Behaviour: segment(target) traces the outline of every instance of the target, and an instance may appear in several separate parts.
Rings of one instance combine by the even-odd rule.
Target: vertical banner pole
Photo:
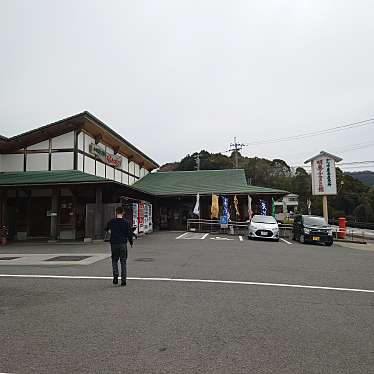
[[[328,204],[327,195],[323,195],[323,215],[326,222],[328,225]]]

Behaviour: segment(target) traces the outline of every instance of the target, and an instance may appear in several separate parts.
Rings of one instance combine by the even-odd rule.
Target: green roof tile
[[[71,170],[63,170],[59,171],[39,171],[17,172],[0,172],[0,186],[32,185],[51,184],[74,183],[89,183],[106,182],[110,181],[104,178],[93,175],[87,174],[79,171]]]
[[[149,174],[135,183],[133,187],[147,193],[153,194],[157,196],[194,195],[200,193],[201,195],[214,193],[219,194],[274,194],[283,195],[287,193],[286,191],[248,185],[246,179],[244,169],[225,169],[223,170],[178,171],[168,172],[157,172]]]

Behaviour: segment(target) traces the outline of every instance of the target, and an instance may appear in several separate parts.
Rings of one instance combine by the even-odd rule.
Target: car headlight
[[[308,228],[304,228],[304,233],[306,234],[310,234],[310,229]]]

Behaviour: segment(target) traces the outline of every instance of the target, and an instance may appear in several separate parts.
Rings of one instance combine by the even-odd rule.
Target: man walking
[[[113,274],[113,284],[117,285],[119,275],[118,262],[120,259],[121,267],[121,286],[126,286],[127,268],[126,270],[127,254],[127,241],[129,242],[132,248],[133,242],[133,232],[127,220],[123,218],[124,211],[122,207],[117,207],[116,210],[116,218],[115,218],[108,222],[105,229],[106,231],[111,230],[110,244],[111,242],[111,251]]]

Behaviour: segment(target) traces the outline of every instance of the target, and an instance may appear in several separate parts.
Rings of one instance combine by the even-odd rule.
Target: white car
[[[279,241],[279,229],[278,224],[275,218],[271,216],[259,215],[254,215],[249,225],[248,239],[257,238],[270,239],[274,240]]]

